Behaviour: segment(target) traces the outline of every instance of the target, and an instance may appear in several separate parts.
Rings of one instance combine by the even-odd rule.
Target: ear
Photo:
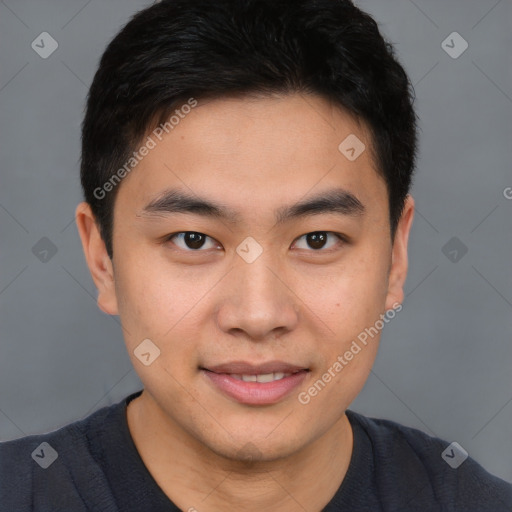
[[[82,202],[77,207],[75,213],[76,221],[78,230],[81,240],[86,261],[98,292],[97,302],[100,309],[106,313],[112,315],[118,315],[118,310],[112,261],[108,255],[105,244],[102,238],[94,215],[88,203]]]
[[[388,278],[388,291],[385,304],[386,310],[392,309],[403,302],[404,296],[403,287],[406,279],[408,268],[408,239],[414,216],[414,200],[411,195],[408,195],[405,201],[404,208],[397,227],[392,249],[392,258],[390,270]]]

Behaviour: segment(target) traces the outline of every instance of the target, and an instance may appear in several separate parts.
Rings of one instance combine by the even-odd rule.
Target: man
[[[107,47],[91,87],[83,126],[81,178],[86,201],[77,207],[76,218],[86,260],[98,290],[98,306],[106,313],[120,316],[127,349],[145,388],[116,404],[54,432],[3,443],[0,448],[0,499],[2,510],[29,511],[327,511],[512,511],[512,487],[486,471],[454,445],[389,421],[366,418],[347,409],[365,383],[375,358],[381,329],[401,308],[407,268],[407,245],[415,204],[409,192],[416,154],[416,123],[409,80],[373,20],[347,0],[168,0],[139,12]],[[447,464],[441,455],[446,452],[461,464]],[[371,329],[376,333],[369,339],[362,334]]]

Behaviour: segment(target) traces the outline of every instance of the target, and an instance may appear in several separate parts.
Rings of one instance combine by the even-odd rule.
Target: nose
[[[275,338],[295,329],[299,320],[298,298],[293,291],[293,287],[286,280],[285,273],[275,261],[262,255],[253,263],[247,263],[241,259],[236,262],[233,269],[226,277],[224,291],[216,311],[218,326],[226,333],[254,341],[262,341]]]

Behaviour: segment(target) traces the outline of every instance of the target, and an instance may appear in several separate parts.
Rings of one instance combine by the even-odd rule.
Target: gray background
[[[410,266],[404,308],[385,329],[377,362],[364,390],[351,408],[367,415],[388,418],[460,444],[491,472],[512,482],[512,372],[512,271],[512,201],[506,198],[507,187],[512,187],[512,76],[512,4],[510,0],[362,0],[356,3],[376,17],[384,33],[393,43],[415,86],[421,127],[421,152],[413,193],[418,205],[410,243]],[[105,45],[133,13],[149,4],[138,0],[7,0],[0,2],[0,120],[1,168],[0,213],[1,244],[0,257],[0,441],[50,430],[80,418],[142,387],[125,351],[118,319],[103,314],[95,305],[95,288],[88,273],[74,222],[74,208],[81,199],[78,170],[80,126],[86,93]],[[30,46],[41,32],[48,31],[60,45],[48,59],[42,59]],[[455,30],[470,44],[467,50],[456,59],[448,55],[441,44]],[[52,248],[40,238],[47,237],[58,252],[40,252]],[[459,41],[447,39],[454,52],[461,47]]]

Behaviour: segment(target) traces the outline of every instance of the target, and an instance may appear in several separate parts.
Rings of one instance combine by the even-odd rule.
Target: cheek
[[[129,356],[141,380],[148,389],[162,388],[179,395],[179,383],[190,380],[190,372],[195,371],[197,358],[195,342],[197,338],[197,320],[194,306],[205,292],[187,284],[187,279],[176,272],[169,274],[169,269],[150,264],[138,265],[133,259],[125,260],[118,270],[116,281],[116,291],[119,297],[119,314],[122,321],[124,338]],[[153,354],[159,354],[148,366],[136,355],[149,352]],[[147,345],[147,338],[155,345]],[[144,350],[138,349],[144,345]]]
[[[309,292],[304,292],[308,298],[309,306],[321,317],[334,333],[344,339],[348,336],[355,336],[368,325],[372,325],[384,310],[387,291],[387,267],[384,259],[368,251],[363,256],[359,256],[355,254],[341,265],[328,271],[319,272],[315,275],[310,273],[307,279]]]
[[[165,256],[133,255],[123,260],[116,270],[116,291],[119,307],[119,314],[122,320],[127,344],[131,346],[146,338],[152,339],[165,350],[181,351],[191,344],[183,342],[196,339],[202,306],[205,301],[205,295],[219,279],[211,270],[196,268],[186,269],[170,265]],[[172,343],[175,338],[180,343]]]
[[[173,327],[176,318],[186,306],[187,288],[182,286],[181,280],[169,275],[169,269],[164,268],[156,262],[152,264],[148,258],[134,256],[125,258],[120,265],[116,267],[116,291],[119,308],[119,313],[128,334],[131,338],[150,337],[159,337]]]

